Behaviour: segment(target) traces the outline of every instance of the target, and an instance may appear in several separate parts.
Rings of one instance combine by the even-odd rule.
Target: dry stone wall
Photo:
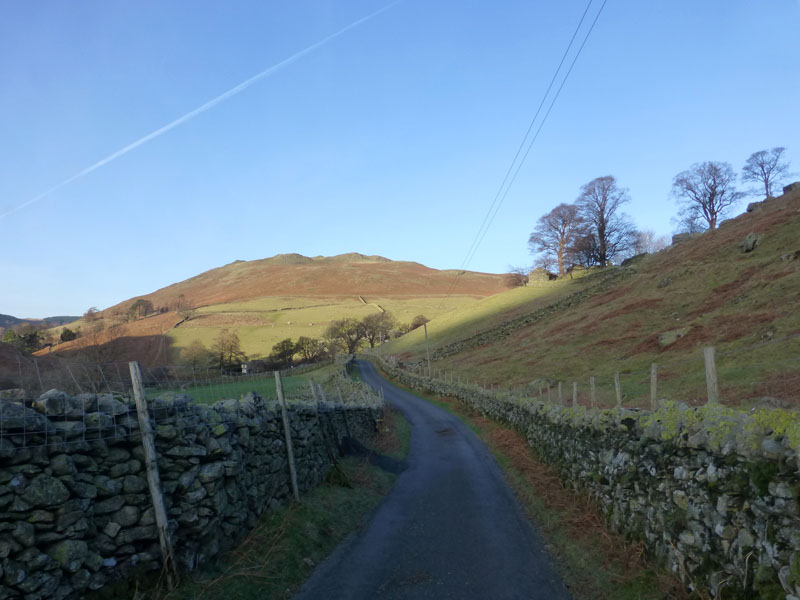
[[[0,599],[23,598],[27,600],[72,598],[129,576],[133,570],[161,568],[161,557],[135,405],[120,396],[87,394],[72,396],[53,389],[34,402],[0,398]],[[192,569],[232,546],[252,528],[265,510],[278,506],[292,497],[282,421],[277,405],[252,393],[239,400],[223,400],[210,407],[195,405],[187,395],[169,395],[150,402],[161,481],[176,561],[181,568]],[[365,439],[373,435],[382,412],[382,404],[359,393],[359,405],[302,404],[289,406],[289,418],[300,492],[307,492],[322,482],[337,456],[344,435]]]
[[[489,392],[420,377],[385,363],[383,368],[403,384],[440,395],[455,397],[477,411],[512,427],[524,435],[533,450],[542,460],[558,467],[564,480],[595,498],[613,529],[633,539],[641,540],[651,555],[682,576],[688,587],[708,591],[716,598],[755,598],[797,600],[800,596],[800,488],[798,451],[800,432],[796,414],[770,410],[742,413],[716,406],[695,408],[671,402],[657,412],[625,409],[601,410],[562,407],[535,400],[499,396]]]

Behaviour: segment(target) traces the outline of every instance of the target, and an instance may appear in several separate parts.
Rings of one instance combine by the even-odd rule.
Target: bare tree
[[[777,195],[781,179],[788,178],[793,174],[789,172],[790,163],[782,160],[786,147],[775,147],[770,150],[763,150],[753,153],[747,160],[743,168],[741,177],[743,182],[752,182],[763,186],[763,193],[768,197]],[[761,191],[753,190],[751,194],[756,195]]]
[[[505,280],[506,285],[510,288],[523,287],[527,285],[529,281],[528,272],[531,270],[520,267],[516,267],[509,265],[507,269]]]
[[[577,251],[589,262],[605,267],[617,257],[624,255],[634,247],[636,236],[636,229],[630,218],[620,210],[622,205],[630,201],[627,190],[618,186],[613,176],[604,176],[593,180],[582,187],[580,195],[576,201],[580,216],[586,224],[585,232],[576,242]]]
[[[329,341],[331,345],[339,348],[348,354],[355,354],[365,337],[366,331],[362,322],[352,318],[344,318],[344,319],[332,321],[324,334],[325,339]]]
[[[241,349],[238,335],[228,329],[222,329],[214,341],[211,347],[211,351],[215,357],[217,364],[220,369],[231,368],[242,362],[246,361],[247,357]]]
[[[362,321],[366,341],[373,347],[378,343],[388,338],[392,330],[396,325],[396,320],[389,312],[380,312],[378,313],[373,313],[364,317]]]
[[[672,193],[678,200],[680,207],[680,223],[695,223],[704,221],[709,229],[715,229],[720,218],[726,214],[727,210],[745,195],[741,192],[737,191],[735,187],[736,175],[729,163],[708,161],[701,163],[696,163],[689,169],[678,174],[673,180]]]
[[[650,253],[654,253],[664,249],[671,244],[668,236],[659,236],[652,230],[637,231],[637,237],[634,249],[634,254]]]
[[[536,227],[529,237],[529,245],[532,253],[548,255],[554,258],[548,262],[556,262],[559,276],[565,274],[565,260],[574,242],[585,233],[585,225],[577,206],[573,204],[562,203],[538,219]]]

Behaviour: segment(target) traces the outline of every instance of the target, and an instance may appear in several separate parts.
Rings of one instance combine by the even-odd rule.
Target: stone
[[[89,552],[87,543],[81,540],[64,540],[51,546],[46,550],[47,554],[51,557],[67,572],[74,573],[78,571],[87,557]]]
[[[45,474],[40,474],[35,477],[27,486],[22,494],[22,499],[33,507],[42,506],[53,506],[65,502],[70,496],[69,490],[60,480]]]
[[[209,483],[214,481],[223,477],[225,473],[225,465],[221,462],[216,462],[212,463],[206,464],[201,467],[197,478],[203,483]]]
[[[762,237],[761,235],[752,232],[748,233],[744,241],[739,244],[739,247],[743,253],[747,253],[751,252],[756,248],[760,241]]]
[[[35,528],[33,524],[23,521],[19,521],[15,523],[12,535],[22,546],[27,547],[33,546],[35,542]]]
[[[760,210],[763,205],[763,202],[758,201],[760,202],[752,202],[747,205],[746,212],[749,213],[754,212],[758,210]]]
[[[701,233],[680,233],[672,236],[672,246],[676,245],[690,241],[702,235]]]
[[[122,508],[113,513],[110,517],[113,523],[116,523],[123,527],[129,527],[136,524],[138,522],[140,515],[140,508],[133,506],[123,506]],[[112,534],[110,537],[114,537]]]
[[[112,521],[107,523],[103,529],[103,533],[107,535],[110,538],[114,538],[119,532],[122,528],[120,524]]]
[[[97,398],[97,403],[98,411],[104,413],[115,416],[127,414],[130,408],[126,404],[107,394],[103,394]]]
[[[659,334],[658,339],[658,343],[661,348],[664,348],[675,343],[679,339],[687,335],[692,328],[688,327],[678,329],[669,331]]]

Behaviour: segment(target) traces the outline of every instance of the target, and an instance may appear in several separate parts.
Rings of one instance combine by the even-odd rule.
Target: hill
[[[255,261],[236,261],[150,293],[125,301],[100,312],[96,317],[104,333],[57,345],[56,352],[68,354],[95,343],[107,344],[116,339],[125,339],[117,347],[126,349],[120,360],[136,358],[150,364],[163,364],[177,360],[180,350],[198,339],[208,347],[223,328],[233,329],[239,335],[243,349],[251,358],[267,355],[275,343],[285,338],[320,337],[332,320],[347,317],[361,318],[372,312],[389,311],[401,322],[408,323],[418,314],[434,317],[508,289],[505,275],[432,269],[418,263],[390,260],[383,257],[351,253],[330,257],[308,257],[297,254],[283,254]],[[146,314],[137,313],[132,321],[131,310],[138,301],[147,304]],[[94,328],[82,320],[70,327],[86,332]]]
[[[571,399],[573,381],[577,381],[582,402],[588,402],[589,377],[595,377],[599,401],[611,405],[615,396],[613,374],[619,372],[627,404],[647,404],[650,364],[658,364],[660,397],[699,403],[705,398],[702,347],[715,346],[723,398],[728,404],[800,404],[797,360],[800,350],[800,188],[778,198],[751,205],[752,210],[722,224],[720,228],[619,266],[591,272],[577,279],[562,279],[505,292],[434,320],[427,326],[435,369],[488,386],[514,387],[526,386],[538,393],[539,387],[564,381]],[[382,353],[412,362],[422,361],[426,352],[421,332],[413,332],[380,348]],[[754,249],[745,252],[742,246],[747,237],[758,240]]]
[[[52,327],[56,326],[65,325],[77,320],[81,317],[75,316],[62,316],[46,317],[42,319],[30,319],[20,318],[4,314],[0,314],[0,331],[14,326],[27,324],[37,326],[48,326]]]

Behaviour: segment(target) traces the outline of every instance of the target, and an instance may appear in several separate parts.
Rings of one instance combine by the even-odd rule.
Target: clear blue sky
[[[385,6],[389,1],[299,0],[223,2],[204,0],[0,1],[0,215],[0,313],[29,317],[83,313],[89,306],[103,308],[238,259],[250,260],[293,251],[311,256],[355,251],[447,269],[460,267],[587,1],[403,0],[207,110],[33,202],[38,196],[257,74]],[[752,151],[786,145],[795,170],[800,171],[800,0],[675,0],[668,2],[610,0],[512,189],[468,269],[495,272],[531,263],[526,242],[537,218],[559,203],[573,201],[583,183],[610,173],[632,194],[627,210],[640,228],[670,234],[675,207],[668,194],[673,176],[699,160],[729,161],[738,171]]]

